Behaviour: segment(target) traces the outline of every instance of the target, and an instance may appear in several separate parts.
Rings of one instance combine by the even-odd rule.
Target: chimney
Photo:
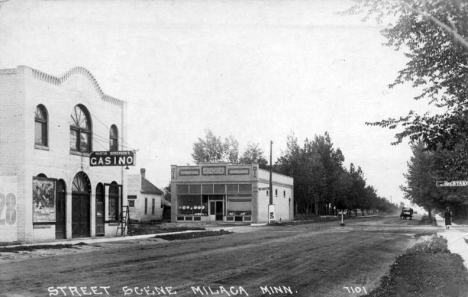
[[[145,178],[145,174],[146,170],[145,168],[141,168],[140,173],[141,171],[141,177],[144,178]]]

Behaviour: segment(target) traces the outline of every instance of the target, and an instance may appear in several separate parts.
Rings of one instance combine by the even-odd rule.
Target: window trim
[[[117,126],[114,124],[113,124],[110,129],[109,134],[109,151],[118,151],[119,149],[119,141],[118,143],[119,136],[119,132]],[[115,142],[115,149],[113,146],[113,139]],[[113,132],[115,133],[112,133]]]
[[[47,109],[43,104],[38,104],[36,107],[34,120],[35,118],[34,124],[36,127],[36,123],[40,123],[41,125],[41,138],[42,142],[37,144],[36,139],[36,128],[35,126],[34,129],[35,133],[34,134],[34,138],[35,148],[48,150],[49,140],[48,133],[49,135],[49,128],[48,130],[49,122],[49,117]],[[39,109],[44,118],[38,117],[38,111]]]
[[[91,116],[88,110],[85,106],[79,104],[74,107],[72,112],[70,116],[71,117],[70,132],[70,139],[71,137],[71,132],[74,131],[76,132],[76,141],[75,145],[77,149],[71,148],[71,138],[70,141],[70,152],[73,154],[77,154],[87,156],[91,153],[92,149],[92,127]],[[79,127],[79,123],[75,122],[80,119],[76,119],[77,113],[77,108],[86,118],[86,123],[88,128]],[[81,135],[83,134],[88,135],[88,142],[87,149],[85,152],[82,148],[81,141]]]

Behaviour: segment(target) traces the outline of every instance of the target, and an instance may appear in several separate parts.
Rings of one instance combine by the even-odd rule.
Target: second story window
[[[85,152],[91,152],[91,125],[88,113],[84,107],[77,105],[74,109],[71,115],[70,136],[70,148],[72,151]]]
[[[110,151],[118,151],[118,130],[116,126],[114,125],[112,125],[110,129]]]
[[[48,146],[48,138],[47,140],[48,133],[47,129],[48,117],[46,108],[42,105],[38,105],[36,108],[35,117],[35,144],[38,145],[44,146]]]

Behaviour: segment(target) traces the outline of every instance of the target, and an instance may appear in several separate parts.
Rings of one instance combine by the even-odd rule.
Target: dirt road
[[[401,221],[395,218],[358,220],[343,227],[338,226],[337,222],[291,226],[268,226],[237,229],[241,233],[179,241],[166,241],[158,238],[99,244],[58,251],[38,251],[13,255],[6,253],[0,254],[0,296],[203,296],[358,296],[375,288],[381,277],[387,272],[395,257],[415,242],[414,234],[432,227],[421,227],[409,221]]]

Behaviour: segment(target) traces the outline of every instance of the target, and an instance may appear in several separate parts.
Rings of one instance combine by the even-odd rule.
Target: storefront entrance
[[[73,181],[72,190],[72,238],[86,237],[90,237],[90,182],[87,176],[84,172],[79,172],[75,177]]]
[[[224,202],[222,201],[210,201],[210,216],[215,219],[213,220],[219,221],[223,221],[223,216]]]

